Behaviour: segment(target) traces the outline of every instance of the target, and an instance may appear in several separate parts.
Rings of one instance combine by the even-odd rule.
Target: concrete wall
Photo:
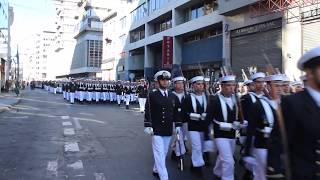
[[[260,0],[218,0],[219,8],[219,12],[222,14],[226,13],[242,8],[259,1]]]

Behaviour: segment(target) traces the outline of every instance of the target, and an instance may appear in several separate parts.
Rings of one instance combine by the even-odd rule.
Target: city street
[[[105,104],[76,104],[72,105],[63,100],[62,95],[54,95],[42,90],[37,89],[32,91],[26,91],[23,96],[20,104],[8,111],[0,114],[0,124],[1,128],[0,135],[0,179],[30,179],[34,180],[53,179],[118,180],[150,180],[155,179],[152,175],[153,158],[151,148],[151,138],[143,133],[143,115],[138,112],[137,108],[126,110],[115,105]],[[172,161],[168,155],[168,169],[171,180],[198,180],[190,172],[190,159],[186,159],[186,168],[184,172],[180,172],[177,167],[177,163]],[[213,179],[212,174],[212,166],[205,169],[205,179]]]

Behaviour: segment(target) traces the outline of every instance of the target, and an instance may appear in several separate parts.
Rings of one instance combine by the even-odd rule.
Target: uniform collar
[[[318,106],[319,108],[320,106],[320,92],[308,86],[306,88],[311,96]]]
[[[159,88],[159,90],[164,97],[166,92],[167,97],[168,95],[168,90],[166,89],[167,90],[163,90]]]

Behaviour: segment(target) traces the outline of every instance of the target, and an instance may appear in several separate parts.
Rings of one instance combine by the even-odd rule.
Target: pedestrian
[[[213,170],[215,176],[221,178],[221,180],[234,180],[234,174],[235,164],[234,155],[236,143],[236,130],[239,129],[239,122],[237,118],[237,111],[236,98],[234,94],[236,85],[235,79],[236,77],[227,73],[222,73],[224,74],[220,79],[221,88],[221,92],[215,96],[210,98],[207,114],[207,120],[213,122],[214,128],[214,140],[219,154],[218,154],[214,169]]]
[[[157,72],[154,76],[155,80],[159,83],[159,88],[152,92],[150,92],[146,103],[145,124],[144,122],[145,130],[146,134],[152,135],[152,146],[155,164],[154,162],[153,175],[158,177],[162,180],[168,180],[169,178],[167,169],[166,164],[166,158],[170,143],[173,129],[173,123],[176,122],[176,132],[180,133],[181,129],[180,128],[182,124],[178,117],[178,99],[173,93],[168,91],[169,83],[171,75],[168,71],[161,70]]]
[[[191,169],[197,176],[202,176],[202,168],[205,164],[203,157],[204,147],[204,132],[207,132],[209,125],[208,121],[205,120],[206,116],[207,104],[207,96],[205,95],[204,78],[203,76],[194,76],[190,81],[192,84],[193,92],[188,95],[183,102],[182,107],[182,113],[183,119],[188,122],[188,131],[190,139],[191,147],[191,158],[192,164]]]

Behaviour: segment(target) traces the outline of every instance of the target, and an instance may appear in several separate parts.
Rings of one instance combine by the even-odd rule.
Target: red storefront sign
[[[162,68],[167,69],[171,69],[173,64],[173,37],[165,36],[163,37],[162,50]]]

